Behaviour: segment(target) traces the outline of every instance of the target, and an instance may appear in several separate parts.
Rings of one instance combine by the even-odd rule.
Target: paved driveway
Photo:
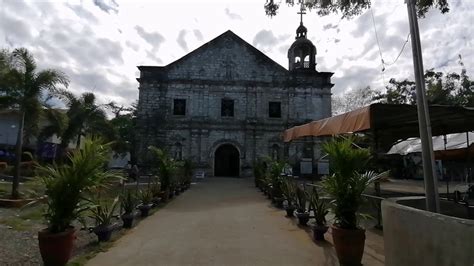
[[[296,220],[284,217],[284,211],[273,208],[268,201],[255,188],[249,179],[218,178],[209,178],[204,181],[192,186],[192,188],[171,202],[164,208],[142,222],[119,240],[107,252],[99,254],[87,264],[92,265],[216,265],[338,265],[334,250],[330,243],[316,244],[312,241],[309,229],[298,228]],[[373,247],[366,248],[363,265],[383,265],[383,249],[380,249],[381,237],[368,233],[367,243]],[[330,239],[330,233],[325,237]]]

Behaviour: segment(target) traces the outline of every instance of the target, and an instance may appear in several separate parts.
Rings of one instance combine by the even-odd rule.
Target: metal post
[[[417,106],[419,125],[420,136],[422,147],[422,152],[423,166],[425,189],[427,210],[433,212],[439,212],[439,199],[437,181],[434,161],[434,157],[432,141],[431,127],[428,107],[425,95],[425,85],[421,46],[417,17],[414,0],[406,0],[409,20],[413,57],[416,88]]]
[[[446,191],[447,197],[449,200],[449,176],[450,175],[446,174],[444,176],[446,179]],[[444,138],[444,149],[446,152],[447,148],[447,137],[445,133]],[[442,171],[444,170],[443,168]]]

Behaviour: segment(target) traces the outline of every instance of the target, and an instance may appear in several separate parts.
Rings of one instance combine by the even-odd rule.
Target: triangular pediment
[[[286,69],[238,36],[229,30],[203,45],[181,58],[164,67],[168,79],[180,79],[184,78],[193,79],[220,80],[241,80],[270,81],[281,78],[286,77],[288,73]]]

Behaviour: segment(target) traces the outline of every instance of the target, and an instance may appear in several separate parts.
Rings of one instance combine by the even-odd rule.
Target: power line
[[[387,66],[390,66],[396,63],[405,49],[406,45],[409,41],[410,35],[410,33],[407,34],[407,37],[400,51],[394,61],[390,63],[385,63],[381,49],[378,35],[376,27],[375,20],[372,8],[370,8],[371,15],[374,29],[376,40],[380,56],[382,65],[382,72],[384,72]]]
[[[403,45],[398,55],[394,61],[392,63],[386,64],[386,66],[390,66],[394,64],[399,58],[403,52],[405,47],[406,47],[406,45],[409,41],[410,33],[408,33],[406,40]]]
[[[371,15],[374,29],[376,40],[380,56],[382,65],[382,72],[386,71],[385,70],[385,64],[383,58],[382,52],[380,46],[378,35],[375,23],[375,20],[372,8],[370,8]]]

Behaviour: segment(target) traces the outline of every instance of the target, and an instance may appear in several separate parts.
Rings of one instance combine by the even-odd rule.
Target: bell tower
[[[300,12],[297,13],[300,14],[300,24],[296,31],[296,35],[295,40],[291,46],[288,51],[289,67],[289,71],[302,71],[300,70],[309,71],[316,71],[316,48],[313,44],[307,37],[307,28],[303,24],[303,14],[305,14],[303,5],[301,5]]]

